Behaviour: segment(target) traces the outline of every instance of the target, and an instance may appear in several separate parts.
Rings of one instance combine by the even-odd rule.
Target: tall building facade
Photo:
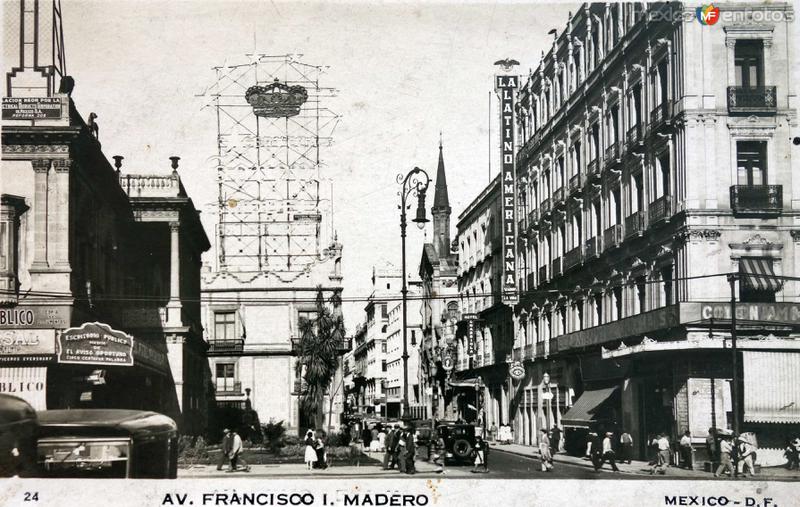
[[[3,96],[2,163],[0,177],[0,391],[24,398],[36,409],[75,408],[120,408],[153,410],[174,417],[183,433],[200,434],[205,431],[210,378],[205,360],[206,343],[202,340],[199,305],[200,254],[210,247],[191,199],[187,196],[177,172],[177,157],[173,158],[172,170],[150,175],[122,174],[120,156],[112,167],[102,150],[93,113],[85,120],[70,96],[76,81],[65,73],[60,3],[25,0],[4,4],[4,20],[6,77]]]
[[[515,312],[517,340],[514,357],[525,361],[526,378],[508,383],[517,402],[509,407],[518,442],[534,445],[539,427],[564,426],[568,452],[581,452],[589,427],[629,430],[642,457],[648,435],[663,431],[674,437],[690,429],[702,461],[701,443],[711,428],[731,427],[737,410],[742,430],[758,434],[762,464],[779,460],[784,436],[797,431],[800,418],[799,306],[797,280],[800,263],[798,148],[790,141],[797,132],[797,89],[790,72],[797,64],[794,13],[789,3],[738,3],[721,5],[718,23],[699,23],[693,3],[585,4],[568,22],[519,91],[517,172],[522,215],[518,228],[527,245],[520,263],[526,290]],[[731,295],[735,298],[739,385],[733,386]],[[735,275],[732,290],[726,275]]]
[[[332,144],[332,134],[339,117],[326,107],[333,90],[319,85],[323,67],[308,65],[292,55],[278,56],[253,55],[248,63],[216,68],[217,79],[208,96],[218,118],[217,185],[219,192],[213,261],[209,264],[202,281],[204,326],[209,347],[209,363],[214,379],[219,416],[227,418],[225,424],[253,425],[253,419],[283,421],[292,433],[313,427],[313,420],[300,408],[299,400],[304,388],[302,368],[297,368],[300,320],[315,315],[315,294],[321,289],[335,312],[340,312],[342,247],[332,229],[331,181],[325,177],[324,151]],[[342,407],[343,390],[332,390],[333,402],[325,400],[325,419],[339,425],[339,414],[326,414],[330,406]],[[348,340],[341,340],[340,353],[349,349]],[[243,409],[246,421],[236,414]]]

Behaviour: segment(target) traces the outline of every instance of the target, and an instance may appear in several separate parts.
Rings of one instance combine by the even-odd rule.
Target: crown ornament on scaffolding
[[[275,78],[274,82],[266,86],[252,86],[245,91],[245,100],[253,107],[253,111],[256,116],[274,118],[297,116],[302,106],[308,99],[308,91],[301,85],[288,85]]]

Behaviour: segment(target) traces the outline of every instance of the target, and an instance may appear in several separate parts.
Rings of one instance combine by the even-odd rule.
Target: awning
[[[782,289],[782,281],[776,277],[772,265],[772,259],[760,257],[742,257],[739,264],[742,282],[751,289],[759,290],[778,291]]]
[[[800,352],[777,352],[743,351],[744,383],[744,422],[773,423],[797,423],[800,419]]]
[[[592,390],[587,390],[582,394],[571,408],[562,416],[561,421],[564,426],[583,427],[589,427],[591,422],[596,421],[596,416],[605,402],[609,400],[614,393],[619,387],[615,387]]]

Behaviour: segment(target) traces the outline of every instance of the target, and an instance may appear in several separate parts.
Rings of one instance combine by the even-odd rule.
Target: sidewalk
[[[491,449],[526,457],[539,459],[539,452],[537,448],[518,444],[504,444],[490,443]],[[782,467],[761,468],[760,473],[755,476],[762,479],[800,480],[800,470],[788,470]],[[699,470],[691,470],[670,466],[667,470],[666,475],[672,477],[703,479],[714,479],[713,474]],[[617,462],[620,473],[643,475],[650,475],[651,466],[645,461],[633,460],[630,464]],[[554,463],[565,463],[593,469],[592,461],[581,457],[572,456],[562,453],[558,453],[553,456]],[[607,462],[600,471],[606,472],[612,472]]]

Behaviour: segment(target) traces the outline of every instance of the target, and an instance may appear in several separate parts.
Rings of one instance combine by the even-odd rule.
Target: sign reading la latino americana
[[[501,160],[502,176],[501,185],[503,241],[502,302],[511,305],[518,303],[516,267],[517,250],[516,223],[515,168],[514,153],[514,96],[518,83],[518,77],[513,75],[497,75],[496,80],[496,90],[500,93],[501,147]]]

